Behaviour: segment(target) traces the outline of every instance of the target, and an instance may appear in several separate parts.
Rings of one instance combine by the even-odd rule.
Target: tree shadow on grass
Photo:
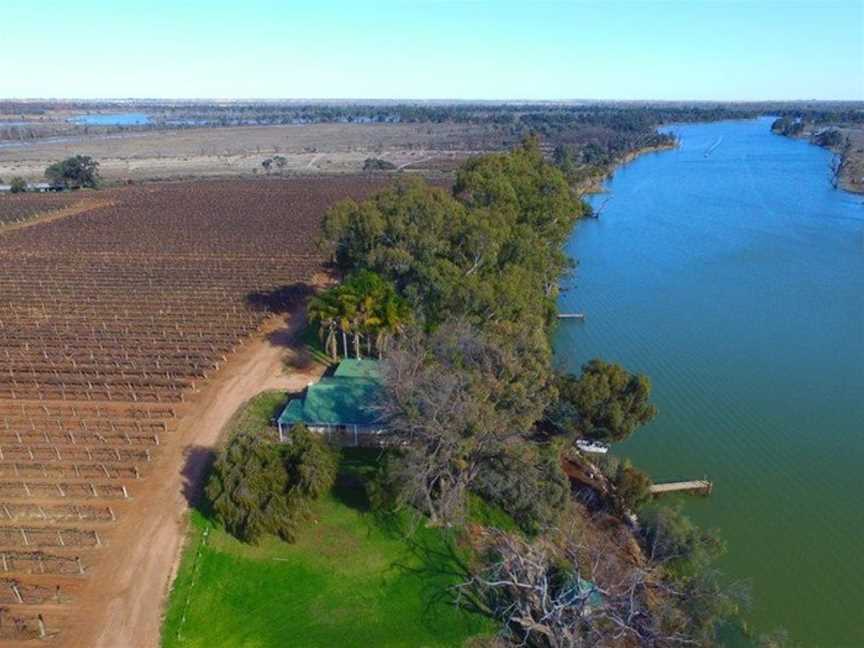
[[[468,615],[479,615],[491,619],[487,610],[480,605],[473,593],[467,591],[461,596],[457,586],[471,580],[472,571],[465,554],[458,549],[455,532],[447,530],[427,529],[404,538],[407,551],[405,559],[394,562],[390,568],[398,573],[400,578],[415,579],[421,583],[420,589],[423,600],[423,620],[432,629],[440,623],[442,615],[446,609],[457,607]],[[466,622],[470,621],[466,615]]]
[[[375,448],[349,448],[340,449],[340,460],[339,471],[332,492],[333,497],[346,506],[362,513],[373,513],[367,486],[373,480],[382,456],[382,450]]]

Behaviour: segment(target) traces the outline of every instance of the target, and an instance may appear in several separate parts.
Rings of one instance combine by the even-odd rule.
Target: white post
[[[277,421],[278,428],[279,432],[279,438],[280,442],[284,442],[283,430],[282,426],[281,421]]]

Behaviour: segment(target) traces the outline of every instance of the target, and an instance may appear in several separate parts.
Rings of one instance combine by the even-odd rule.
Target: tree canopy
[[[590,606],[576,569],[561,572],[561,558],[568,558],[578,568],[583,548],[571,543],[566,556],[546,554],[557,543],[552,530],[566,522],[571,484],[562,469],[560,451],[565,441],[539,433],[552,429],[562,437],[620,441],[654,417],[648,378],[596,359],[586,364],[580,377],[552,371],[550,335],[555,319],[559,280],[573,267],[563,248],[575,220],[588,212],[559,168],[545,161],[536,138],[528,138],[514,152],[474,158],[462,165],[451,192],[408,177],[361,203],[346,200],[327,212],[322,246],[347,277],[345,284],[312,301],[311,313],[334,356],[340,330],[345,356],[349,353],[348,336],[354,336],[354,352],[359,355],[363,333],[360,302],[371,286],[388,285],[409,304],[415,319],[384,357],[381,414],[395,441],[370,492],[372,503],[409,507],[425,515],[429,525],[460,526],[467,518],[469,502],[481,498],[528,534],[544,534],[529,546],[519,532],[495,532],[507,554],[482,557],[490,579],[479,572],[463,592],[476,585],[474,603],[492,603],[487,609],[528,645],[562,646],[561,636],[574,638],[568,645],[596,645],[626,628],[638,638],[665,636],[667,606],[655,607],[646,591],[661,581],[642,569],[627,568],[620,590],[605,588],[603,607]],[[702,636],[723,612],[726,600],[713,579],[699,577],[683,582],[687,596],[668,596],[672,638]],[[650,478],[625,461],[609,476],[602,495],[617,513],[639,508],[649,495]],[[559,150],[561,166],[582,164],[575,151]],[[561,615],[552,623],[547,609],[534,608],[552,602]],[[611,558],[615,552],[605,543],[600,553]],[[643,134],[638,123],[621,126]],[[585,149],[599,159],[604,149]],[[584,598],[574,606],[574,592]],[[522,565],[529,573],[510,569]]]
[[[26,181],[22,178],[16,176],[11,179],[10,184],[10,189],[11,193],[22,193],[27,191],[28,186]]]
[[[408,504],[427,514],[433,524],[454,524],[462,521],[469,491],[482,471],[508,448],[526,439],[546,402],[546,368],[548,360],[536,342],[522,334],[505,345],[493,335],[482,332],[465,322],[448,322],[427,336],[419,332],[404,337],[385,363],[385,401],[383,414],[388,424],[404,441],[397,458],[389,464],[385,478],[398,503]]]
[[[343,270],[370,269],[392,282],[426,324],[433,327],[451,316],[465,316],[477,323],[489,321],[519,321],[531,326],[548,326],[553,319],[559,279],[572,265],[562,248],[576,219],[583,213],[583,208],[561,172],[544,160],[537,141],[531,138],[510,154],[489,155],[470,160],[459,172],[452,193],[414,178],[401,179],[395,185],[364,202],[345,201],[328,212],[324,222],[324,247]]]
[[[99,163],[88,156],[76,155],[62,161],[54,163],[47,167],[45,171],[45,176],[53,186],[68,188],[95,188],[100,180],[98,172]]]
[[[376,273],[364,269],[347,277],[344,282],[311,299],[308,308],[309,320],[318,324],[320,336],[327,351],[335,361],[338,356],[337,337],[341,335],[343,358],[347,358],[352,352],[358,358],[364,353],[371,357],[374,349],[379,358],[384,356],[392,338],[402,332],[411,321],[412,315],[409,305],[396,291],[395,286]],[[352,342],[353,349],[349,349],[349,337]]]
[[[533,535],[555,525],[566,506],[570,493],[570,483],[563,471],[557,446],[541,447],[531,444],[514,444],[503,448],[484,463],[471,490],[481,496],[484,501],[494,504],[507,512],[524,532]]]
[[[290,443],[280,444],[269,441],[264,435],[253,432],[241,432],[232,437],[216,462],[206,490],[215,513],[228,531],[243,541],[255,543],[265,534],[273,534],[289,541],[293,540],[298,523],[306,513],[308,502],[319,497],[331,487],[335,480],[337,469],[337,457],[319,436],[311,433],[302,425],[296,425],[289,432]]]
[[[619,365],[594,359],[583,366],[581,375],[559,374],[556,379],[558,399],[547,411],[547,420],[560,431],[573,438],[587,438],[604,441],[623,441],[639,427],[651,421],[657,413],[656,407],[650,403],[651,383],[645,375],[632,374]]]

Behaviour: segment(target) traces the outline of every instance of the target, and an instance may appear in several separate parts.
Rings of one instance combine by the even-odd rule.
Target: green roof
[[[308,425],[373,425],[378,421],[379,415],[375,408],[380,397],[381,385],[376,361],[364,360],[346,360],[341,363],[332,377],[322,378],[319,382],[309,386],[304,398],[291,400],[286,406],[277,421],[284,426],[302,422]]]
[[[334,377],[361,378],[380,380],[380,370],[378,361],[369,359],[347,359],[340,362],[334,374]]]
[[[303,422],[303,400],[295,399],[289,401],[277,420],[284,425],[293,425],[294,423]]]

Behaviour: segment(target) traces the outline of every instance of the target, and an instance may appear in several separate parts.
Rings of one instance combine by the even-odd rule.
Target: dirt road
[[[92,576],[78,598],[72,624],[58,637],[58,645],[73,648],[152,648],[159,645],[161,620],[167,594],[177,568],[185,532],[189,494],[198,491],[209,454],[203,450],[215,447],[224,426],[242,403],[265,389],[299,390],[322,372],[320,364],[287,375],[283,370],[283,360],[290,351],[285,345],[302,326],[302,314],[275,319],[241,349],[199,393],[181,418],[175,437],[164,443],[156,464],[118,524],[103,557],[93,569]]]

